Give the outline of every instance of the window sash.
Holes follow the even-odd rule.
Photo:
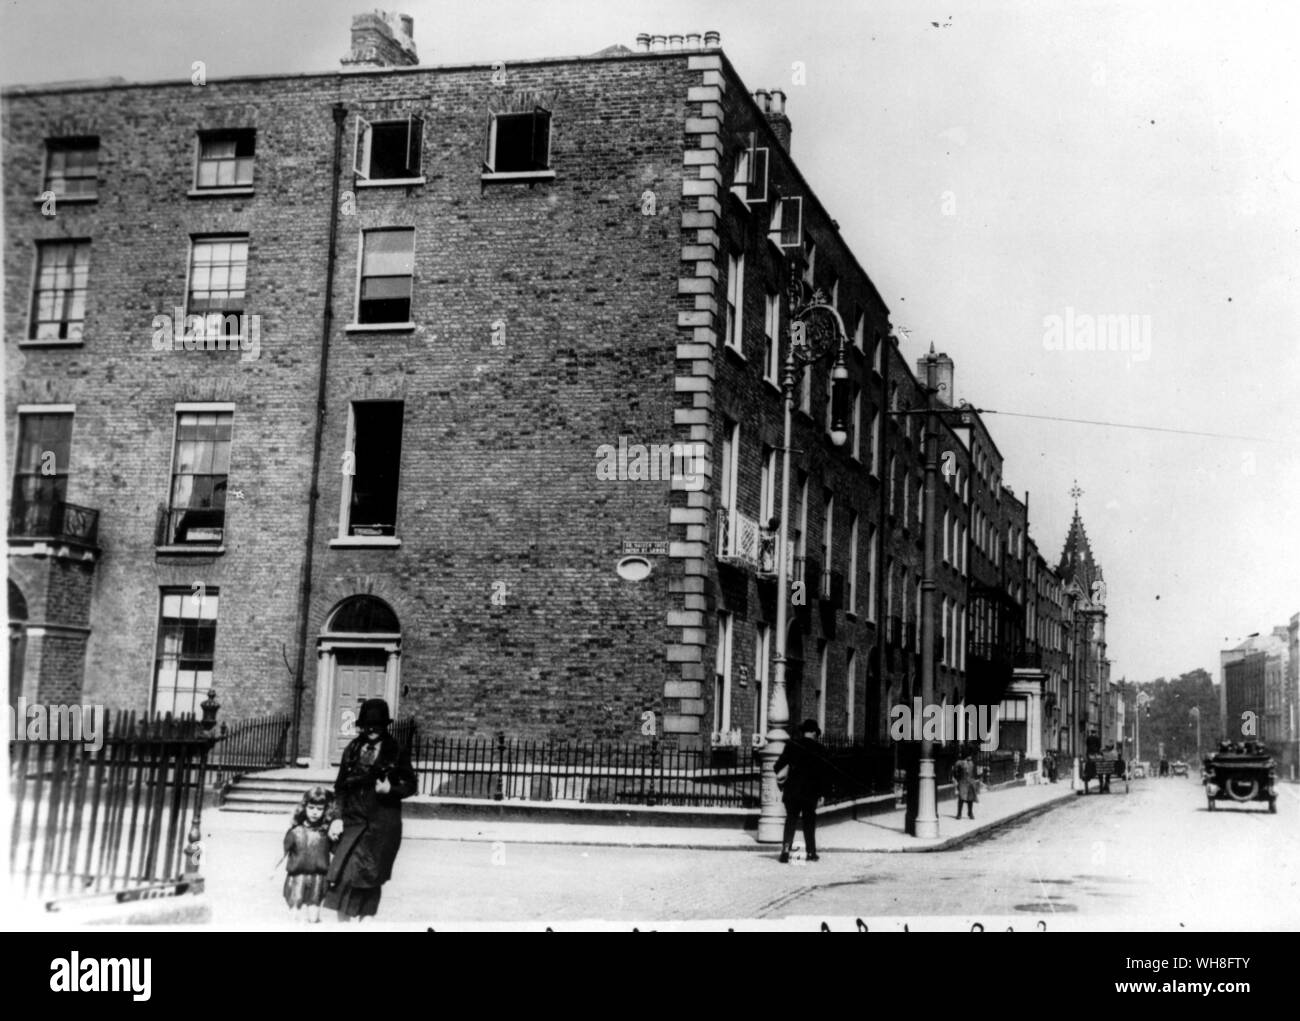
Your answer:
[[[200,135],[196,185],[198,189],[211,188],[245,187],[253,184],[254,137],[251,131],[205,133]]]
[[[54,192],[60,198],[95,196],[97,189],[99,143],[97,139],[92,141],[63,141],[47,142],[47,159],[43,190]]]
[[[37,272],[33,297],[30,337],[34,339],[80,339],[83,335],[87,292],[90,242],[86,241],[39,242],[37,252]]]

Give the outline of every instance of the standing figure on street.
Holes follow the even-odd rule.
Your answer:
[[[329,887],[324,904],[337,912],[341,922],[375,915],[380,901],[382,884],[389,880],[402,837],[401,800],[415,794],[417,786],[407,753],[387,728],[392,721],[386,701],[372,698],[362,704],[357,723],[359,734],[345,749],[335,787],[338,800],[338,817],[330,824],[330,837],[340,839],[329,872]]]
[[[818,861],[815,837],[817,804],[826,787],[829,758],[825,747],[816,739],[822,734],[816,720],[806,719],[800,727],[800,736],[792,737],[775,763],[779,783],[782,769],[789,769],[782,785],[782,799],[787,811],[783,839],[783,845],[779,861],[786,864],[789,860],[796,828],[801,818],[806,848],[806,861]]]
[[[284,846],[287,863],[283,893],[289,908],[298,914],[305,906],[310,923],[319,923],[321,905],[325,896],[331,855],[331,842],[328,831],[331,820],[332,792],[318,785],[305,794],[293,817],[294,825],[285,833]]]
[[[961,756],[953,765],[951,778],[956,787],[957,801],[957,809],[956,818],[961,819],[963,802],[966,805],[968,816],[973,821],[973,805],[978,799],[977,769],[970,748],[962,750]]]

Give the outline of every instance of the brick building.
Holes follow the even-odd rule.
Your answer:
[[[747,744],[764,735],[776,599],[770,526],[780,507],[783,410],[779,376],[791,275],[837,308],[849,342],[849,442],[830,443],[829,362],[804,373],[792,437],[791,568],[798,591],[788,635],[791,717],[816,716],[830,735],[884,742],[888,707],[919,690],[923,427],[924,393],[891,331],[886,305],[789,155],[791,127],[780,90],[749,92],[712,35],[573,58],[443,67],[419,66],[410,18],[359,15],[342,71],[159,83],[77,83],[4,92],[7,320],[6,426],[13,471],[9,536],[12,697],[192,712],[213,685],[229,718],[290,711],[301,726],[300,752],[323,764],[338,755],[358,699],[377,695],[438,733],[633,738],[650,710],[664,735],[684,747]],[[1026,516],[1000,488],[1001,457],[977,418],[944,429],[940,446],[952,453],[937,502],[942,538],[936,698],[967,700],[967,648],[984,659],[981,696],[1001,700],[997,673],[1023,644]]]

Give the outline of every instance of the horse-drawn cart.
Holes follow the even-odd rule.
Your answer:
[[[1203,760],[1203,781],[1206,791],[1208,810],[1214,811],[1216,801],[1230,801],[1240,803],[1267,801],[1269,813],[1276,813],[1276,764],[1264,745],[1249,741],[1245,746],[1224,742],[1217,753]]]

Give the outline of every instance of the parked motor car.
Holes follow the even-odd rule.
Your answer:
[[[1171,774],[1176,777],[1178,776],[1185,777],[1189,776],[1189,764],[1183,761],[1175,761],[1171,766]]]
[[[1146,778],[1148,774],[1148,763],[1141,761],[1134,761],[1131,765],[1131,769],[1133,778]]]

